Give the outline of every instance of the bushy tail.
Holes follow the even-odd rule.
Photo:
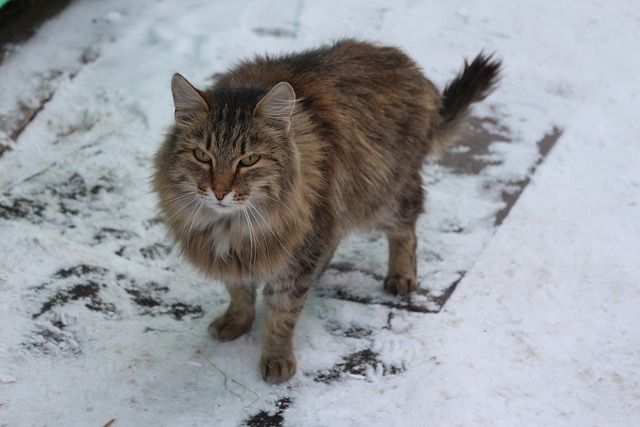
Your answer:
[[[450,141],[459,122],[465,117],[470,105],[487,97],[497,85],[502,61],[493,58],[493,56],[481,53],[469,64],[466,60],[462,70],[445,88],[442,93],[442,102],[439,112],[441,120],[436,132],[437,145],[443,145]]]

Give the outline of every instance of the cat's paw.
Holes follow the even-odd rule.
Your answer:
[[[225,313],[212,321],[209,326],[208,329],[209,334],[214,338],[220,341],[230,341],[236,339],[250,330],[253,319],[252,318],[244,319],[237,319]]]
[[[296,373],[296,360],[292,353],[290,356],[274,355],[263,355],[260,362],[261,373],[264,380],[269,383],[274,384],[283,382],[291,378]]]
[[[390,275],[385,278],[384,285],[384,289],[385,291],[394,295],[405,295],[417,289],[417,282],[415,277],[409,277],[398,275]]]

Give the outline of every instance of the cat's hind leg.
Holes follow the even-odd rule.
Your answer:
[[[404,295],[416,289],[417,289],[416,266],[416,244],[415,227],[408,226],[402,229],[387,232],[387,236],[389,247],[389,257],[388,272],[384,282],[384,290],[395,295]]]
[[[230,341],[235,339],[249,331],[255,316],[256,284],[242,284],[229,283],[225,284],[230,296],[230,302],[226,311],[211,322],[208,328],[209,334],[220,341]]]
[[[384,283],[384,290],[395,295],[404,295],[417,289],[416,252],[417,241],[415,230],[416,222],[423,209],[424,192],[419,174],[415,173],[402,188],[393,218],[392,225],[384,228],[388,240],[389,252],[388,271]]]

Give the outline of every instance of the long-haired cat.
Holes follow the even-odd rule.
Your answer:
[[[243,62],[220,77],[210,89],[199,91],[179,74],[174,75],[171,84],[176,120],[155,158],[154,186],[167,225],[189,261],[209,277],[223,281],[231,297],[227,310],[209,325],[209,334],[221,341],[233,340],[249,330],[254,319],[257,283],[265,283],[266,321],[260,368],[264,380],[277,383],[289,379],[297,368],[291,341],[295,326],[313,280],[323,272],[342,237],[353,230],[383,230],[389,241],[389,265],[383,289],[394,294],[405,294],[416,289],[416,220],[423,210],[424,194],[420,172],[426,156],[451,137],[470,104],[486,97],[497,82],[500,62],[480,54],[440,93],[410,58],[398,49],[351,40],[343,40],[327,47],[279,57],[261,57]]]

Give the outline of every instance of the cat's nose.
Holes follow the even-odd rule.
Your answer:
[[[230,191],[230,189],[222,185],[217,185],[214,189],[213,191],[215,196],[217,200],[221,201]]]

